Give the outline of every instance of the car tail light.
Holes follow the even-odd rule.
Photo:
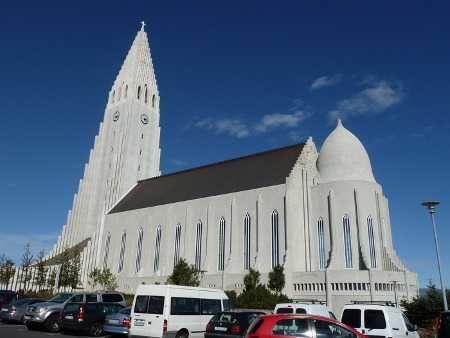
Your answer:
[[[206,331],[212,330],[211,329],[211,325],[208,323],[206,326]]]
[[[132,327],[131,326],[131,318],[124,317],[126,318],[123,319],[122,326]]]
[[[164,321],[163,328],[163,332],[167,332],[168,327],[168,323],[166,319]]]
[[[79,320],[83,320],[84,318],[84,304],[81,304],[79,309],[78,318]]]
[[[241,331],[241,327],[238,325],[234,325],[233,327],[232,325],[231,332],[234,333],[240,333]]]
[[[59,314],[59,317],[62,318],[62,310]]]
[[[11,309],[12,312],[15,312],[17,309],[13,306]]]
[[[438,332],[441,328],[442,320],[442,315],[443,314],[439,313],[437,325],[437,330]]]

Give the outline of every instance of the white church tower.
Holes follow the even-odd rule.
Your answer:
[[[85,165],[84,176],[80,181],[78,193],[74,197],[72,210],[68,214],[67,224],[63,228],[63,232],[53,250],[48,256],[49,260],[57,262],[57,256],[65,250],[77,247],[83,251],[82,255],[84,271],[83,275],[87,274],[95,262],[98,238],[100,233],[103,216],[116,202],[140,180],[160,175],[159,167],[160,161],[160,129],[159,122],[160,118],[159,107],[160,99],[152,62],[147,35],[144,29],[145,25],[142,21],[142,28],[137,34],[119,73],[109,93],[103,121],[100,125],[98,134],[95,138],[94,146],[90,153],[89,162]]]

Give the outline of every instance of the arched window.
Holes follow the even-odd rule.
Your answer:
[[[367,218],[368,234],[369,248],[370,254],[371,268],[375,268],[377,267],[377,263],[375,247],[375,242],[373,226],[373,220],[371,215],[370,214]]]
[[[148,92],[147,85],[145,85],[145,101],[144,99],[145,103],[148,103]]]
[[[244,260],[244,270],[249,270],[251,265],[251,235],[251,222],[250,215],[246,213],[244,220],[244,250],[243,254]]]
[[[221,217],[219,224],[219,228],[218,255],[218,271],[224,271],[225,267],[225,241],[226,239],[225,234],[226,236],[225,227],[225,221],[224,217]]]
[[[353,268],[352,249],[351,237],[350,220],[349,216],[346,213],[343,217],[343,236],[344,240],[345,262],[345,267],[348,268]]]
[[[143,230],[144,229],[140,228],[138,236],[137,245],[136,259],[135,266],[135,273],[137,273],[140,271],[141,267],[141,258],[142,250],[143,234]]]
[[[318,240],[318,244],[319,262],[319,269],[324,269],[326,268],[325,247],[325,242],[324,229],[323,220],[320,216],[317,223]]]
[[[104,255],[103,264],[103,268],[104,270],[107,269],[107,265],[109,253],[109,248],[111,239],[111,235],[110,232],[108,232],[106,237],[105,244]]]
[[[128,94],[128,85],[126,85],[125,88],[124,98],[126,99]]]
[[[278,213],[276,209],[272,213],[272,268],[278,265],[279,265],[279,232]]]
[[[126,230],[123,230],[121,240],[121,245],[119,257],[118,272],[119,273],[123,270],[124,258],[126,242]]]
[[[155,107],[155,101],[156,99],[154,94],[152,97],[152,107]]]
[[[197,223],[196,236],[195,258],[195,267],[200,270],[201,266],[202,243],[202,223],[200,219]]]
[[[174,253],[174,257],[173,261],[175,267],[179,261],[180,257],[180,252],[181,234],[181,226],[179,222],[176,226],[175,233]]]
[[[153,272],[157,272],[159,268],[160,249],[161,241],[161,226],[158,226],[156,230],[155,240],[154,259],[153,268]]]
[[[137,97],[137,99],[140,99],[141,93],[141,86],[138,86]]]

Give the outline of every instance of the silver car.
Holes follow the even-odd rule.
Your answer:
[[[40,303],[46,301],[45,299],[35,298],[25,298],[16,301],[10,304],[6,304],[1,306],[0,319],[6,321],[13,321],[25,323],[25,320],[23,316],[25,312],[28,305]]]
[[[107,315],[104,326],[103,327],[103,331],[108,334],[112,334],[117,335],[117,334],[128,335],[131,317],[131,307],[127,307],[116,313]]]

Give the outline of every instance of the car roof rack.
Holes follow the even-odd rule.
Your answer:
[[[396,307],[397,304],[393,302],[389,301],[352,301],[352,304],[368,304],[379,305],[383,305],[387,306]]]
[[[316,299],[292,299],[293,303],[304,303],[319,304],[323,305],[327,303],[324,301],[320,301]]]

